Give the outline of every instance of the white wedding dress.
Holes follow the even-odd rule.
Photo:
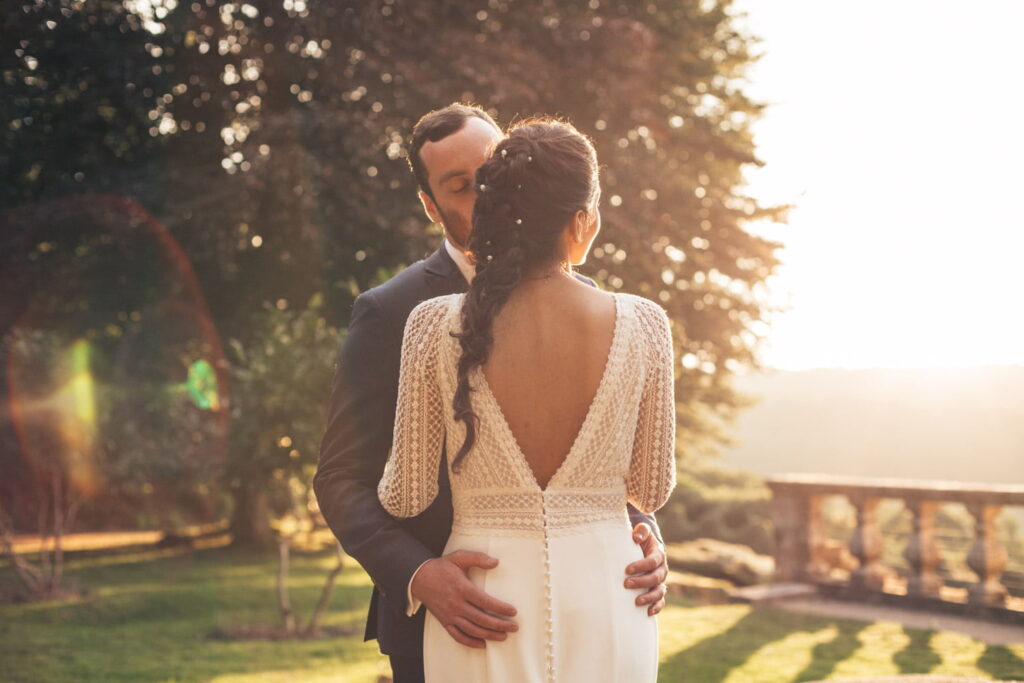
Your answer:
[[[632,538],[626,500],[648,513],[664,505],[675,484],[673,368],[672,341],[668,317],[661,305],[636,295],[614,293],[617,319],[603,377],[572,447],[544,490],[540,488],[478,366],[470,374],[474,409],[480,419],[476,443],[454,474],[449,463],[454,522],[444,553],[460,549],[481,551],[500,560],[496,569],[470,569],[469,578],[485,592],[516,607],[519,630],[478,650],[455,641],[432,614],[425,615],[424,659],[426,683],[655,682],[658,663],[658,621],[634,601],[645,589],[624,588],[625,566],[644,555]],[[465,437],[465,425],[454,420],[451,406],[457,378],[458,340],[448,334],[459,329],[463,293],[425,300],[410,313],[404,333],[393,449],[377,491],[383,505],[395,517],[417,516],[437,496],[441,452],[454,456]]]

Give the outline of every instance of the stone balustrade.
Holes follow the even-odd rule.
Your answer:
[[[881,598],[943,608],[958,602],[965,612],[1024,619],[1024,612],[1008,604],[1008,591],[1001,578],[1007,564],[1007,553],[996,534],[995,520],[1005,506],[1024,506],[1024,486],[975,484],[958,482],[865,478],[793,474],[771,477],[766,481],[773,493],[772,507],[775,530],[775,581],[813,583],[833,595],[855,599]],[[935,531],[936,508],[947,503],[961,503],[974,519],[974,537],[967,555],[967,563],[978,579],[968,586],[964,601],[950,600],[938,570],[940,560],[939,543]],[[882,563],[883,543],[875,510],[883,499],[901,499],[911,516],[911,531],[903,555],[910,568],[904,586],[897,596],[886,590],[897,573]],[[835,495],[846,497],[855,512],[854,530],[847,546],[838,548],[826,536],[822,511],[823,499]],[[836,581],[836,567],[848,570],[845,581]]]

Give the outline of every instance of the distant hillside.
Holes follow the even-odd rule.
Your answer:
[[[878,369],[860,370],[820,369],[804,371],[771,371],[737,379],[739,390],[761,398],[739,418],[733,432],[738,446],[728,451],[726,463],[764,474],[795,472],[939,479],[995,483],[1024,483],[1024,366],[1000,366],[964,369],[908,370]]]

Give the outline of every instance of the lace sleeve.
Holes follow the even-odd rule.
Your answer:
[[[666,503],[676,483],[675,440],[676,410],[674,396],[674,361],[671,325],[665,310],[655,302],[647,302],[639,310],[642,333],[645,339],[648,356],[627,484],[627,498],[636,508],[645,513],[651,513]]]
[[[443,325],[443,302],[428,299],[416,306],[407,319],[402,342],[398,392],[392,450],[378,486],[378,496],[384,508],[394,517],[405,518],[421,514],[438,494],[438,475],[444,435],[443,403],[437,383],[437,363],[439,334]]]

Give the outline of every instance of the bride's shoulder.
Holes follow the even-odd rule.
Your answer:
[[[616,296],[625,301],[632,312],[632,318],[644,337],[655,340],[671,339],[671,323],[667,311],[660,303],[638,295],[626,293],[617,293]]]
[[[460,308],[464,294],[449,294],[430,298],[421,301],[412,308],[407,319],[407,326],[417,324],[433,324],[449,315],[454,310]]]
[[[616,292],[615,295],[626,302],[635,311],[639,314],[647,316],[651,315],[660,316],[667,316],[667,311],[662,305],[655,301],[639,295],[623,292]]]
[[[413,313],[421,313],[427,311],[438,311],[450,308],[461,303],[462,299],[465,295],[464,293],[457,293],[438,296],[422,300],[412,309]]]

